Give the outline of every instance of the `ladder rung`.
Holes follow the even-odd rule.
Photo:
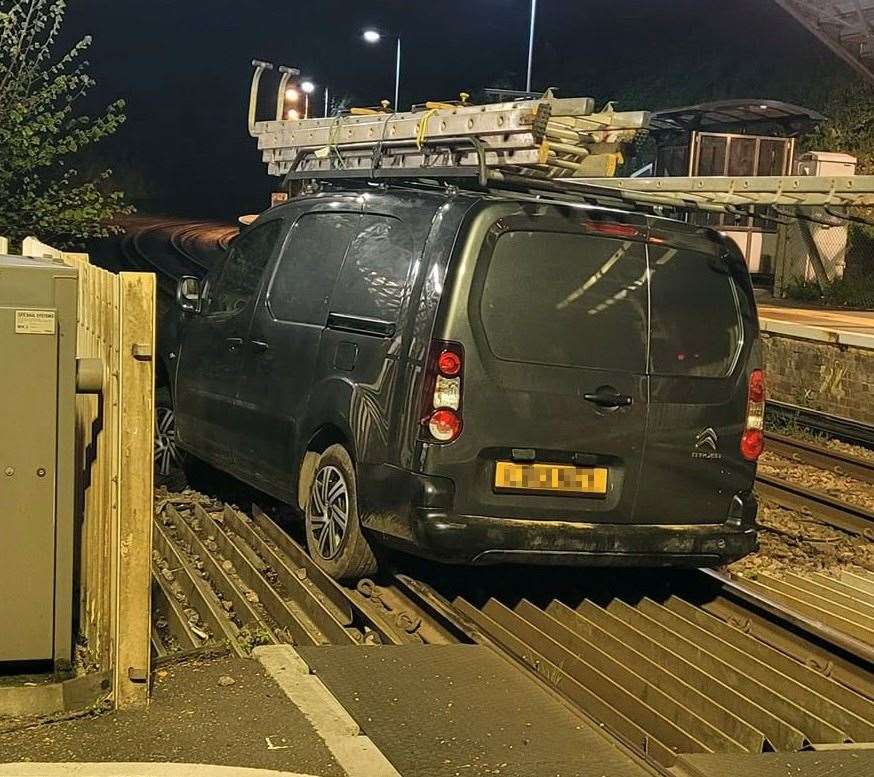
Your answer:
[[[621,148],[649,124],[648,112],[594,112],[594,101],[589,98],[558,99],[548,96],[542,99],[484,105],[444,105],[414,112],[357,115],[313,119],[254,122],[253,131],[270,174],[317,178],[375,175],[377,169],[391,170],[393,176],[404,170],[410,177],[436,177],[453,168],[526,170],[541,177],[595,176],[612,175],[621,157]]]

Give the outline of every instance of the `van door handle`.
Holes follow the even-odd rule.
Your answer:
[[[228,351],[234,351],[238,349],[243,343],[243,339],[238,337],[231,337],[225,339],[226,346]]]
[[[627,407],[632,405],[633,399],[631,396],[612,392],[599,391],[594,393],[587,393],[582,396],[587,401],[597,405],[600,407],[611,408]]]
[[[261,353],[265,352],[269,349],[269,345],[266,341],[253,340],[249,342],[253,351],[257,353]]]

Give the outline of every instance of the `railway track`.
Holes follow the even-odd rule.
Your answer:
[[[851,477],[874,486],[874,458],[870,459],[845,453],[774,432],[766,432],[767,450],[777,455],[799,463],[811,465],[841,476]]]
[[[803,512],[820,521],[846,532],[874,541],[874,512],[864,507],[770,474],[761,473],[757,476],[756,489],[761,497],[788,509]],[[843,477],[849,477],[870,485],[874,484],[874,461],[834,450],[773,432],[767,432],[766,437],[768,451],[795,463],[810,465]]]
[[[768,400],[766,407],[766,412],[769,417],[784,425],[793,425],[849,443],[865,447],[874,448],[874,427],[867,424],[792,404]]]
[[[809,575],[788,574],[779,577],[763,572],[750,579],[737,579],[738,591],[752,602],[772,607],[813,638],[830,642],[869,661],[874,660],[874,599],[872,581],[861,570],[857,573],[844,571],[839,578],[816,573]],[[759,470],[755,489],[762,499],[865,541],[874,541],[874,512],[860,505],[788,479]],[[869,485],[874,484],[874,461],[769,431],[766,435],[768,451],[792,463],[809,466]],[[823,544],[836,541],[832,535],[814,533],[804,541]]]
[[[271,516],[253,505],[248,515],[229,505],[188,492],[178,495],[160,491],[157,498],[153,566],[155,619],[153,642],[158,655],[226,644],[240,655],[263,643],[424,645],[464,642],[489,645],[549,686],[578,710],[657,763],[671,765],[679,753],[790,751],[874,740],[874,652],[869,644],[792,610],[791,601],[749,583],[702,571],[656,573],[528,569],[523,580],[500,569],[450,570],[412,561],[350,588],[327,577]],[[810,584],[857,591],[874,610],[874,575],[836,581],[813,580]]]
[[[153,549],[154,650],[158,656],[222,644],[243,656],[253,645],[286,642],[294,644],[447,644],[463,638],[391,582],[362,581],[353,589],[344,588],[323,573],[302,548],[265,513],[254,505],[250,516],[229,505],[198,496],[158,493],[155,516]]]
[[[175,294],[176,283],[182,275],[202,276],[209,270],[211,263],[207,256],[210,252],[206,243],[214,246],[211,252],[226,250],[230,241],[236,234],[238,230],[216,222],[188,222],[177,219],[165,219],[131,226],[121,240],[121,250],[126,264],[130,269],[156,272],[160,289],[166,293]],[[211,235],[211,239],[205,239],[205,235]]]

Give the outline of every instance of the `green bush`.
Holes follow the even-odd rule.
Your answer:
[[[809,302],[822,300],[823,295],[818,285],[815,281],[806,280],[801,278],[794,278],[787,283],[784,289],[786,297],[795,300]]]
[[[829,283],[823,291],[815,281],[800,279],[793,279],[786,286],[784,290],[788,298],[805,302],[820,302],[829,307],[838,307],[860,309],[874,309],[874,277],[847,276]]]

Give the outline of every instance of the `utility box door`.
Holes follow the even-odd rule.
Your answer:
[[[58,330],[54,310],[0,306],[0,461],[0,620],[4,633],[0,646],[0,661],[51,659],[53,655],[55,552],[55,480],[57,409]]]

